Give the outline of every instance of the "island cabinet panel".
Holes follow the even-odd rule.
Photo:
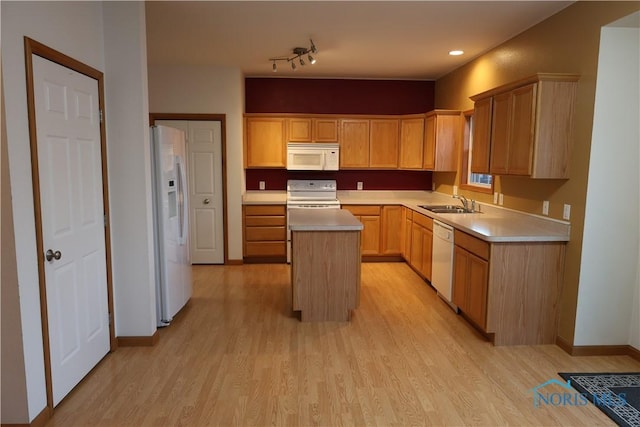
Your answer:
[[[286,142],[285,138],[286,132],[285,123],[285,119],[281,118],[249,117],[245,119],[245,142],[244,159],[246,168],[286,168]]]
[[[376,169],[397,169],[399,164],[400,123],[400,119],[370,119],[370,158],[369,167]]]
[[[424,116],[415,118],[403,118],[400,122],[400,150],[399,169],[423,169],[424,128],[425,124]]]
[[[359,306],[360,294],[361,255],[359,250],[360,246],[360,231],[293,231],[292,236],[292,303],[294,311],[301,311],[301,321],[346,321],[350,320],[352,310]]]
[[[488,275],[488,261],[477,256],[456,244],[454,251],[453,302],[472,321],[483,330],[486,330],[486,318]]]
[[[286,261],[286,217],[284,205],[243,205],[243,254],[245,262],[282,262]]]
[[[491,102],[491,140],[489,169],[492,174],[529,176],[533,178],[550,179],[569,179],[569,167],[573,137],[574,117],[578,76],[571,74],[557,74],[539,73],[528,78],[502,86],[472,97],[476,104],[476,113],[486,114],[486,107],[482,110],[484,103]],[[485,133],[484,125],[485,115],[479,118],[480,128],[478,132]],[[472,165],[472,171],[481,173],[484,165]],[[478,142],[482,148],[485,143],[484,137],[479,137]]]
[[[457,171],[458,150],[458,146],[462,130],[460,118],[460,111],[454,110],[435,110],[427,113],[425,120],[425,128],[423,166],[424,169],[436,171]]]
[[[402,231],[404,218],[403,217],[403,207],[399,205],[388,205],[382,207],[382,216],[381,233],[382,237],[380,255],[400,255],[403,251],[403,235]]]
[[[473,143],[470,171],[474,173],[490,174],[490,155],[491,133],[491,122],[493,99],[494,98],[490,97],[474,102],[473,125],[473,135],[472,139]]]
[[[340,121],[340,158],[339,160],[341,168],[369,168],[369,120],[359,119],[344,119]]]

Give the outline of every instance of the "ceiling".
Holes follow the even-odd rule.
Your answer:
[[[150,65],[211,65],[237,67],[247,76],[315,78],[350,78],[435,80],[570,5],[573,1],[366,1],[286,1],[282,2],[260,1],[151,1],[146,3],[148,61]],[[310,37],[318,49],[316,65],[298,66],[295,72],[286,61],[278,63],[278,71],[274,73],[269,58],[287,56],[297,47],[310,48]],[[464,49],[465,55],[455,57],[447,54],[452,49]]]

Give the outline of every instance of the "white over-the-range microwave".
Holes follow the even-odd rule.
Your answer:
[[[338,143],[287,143],[287,170],[314,170],[337,171],[339,168],[339,147]]]

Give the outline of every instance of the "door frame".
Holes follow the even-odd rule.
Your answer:
[[[226,114],[210,114],[188,113],[149,113],[149,121],[151,126],[155,125],[155,120],[170,120],[193,121],[217,121],[221,123],[222,180],[222,197],[223,229],[224,265],[229,265],[228,250],[227,208],[227,189],[226,144]]]
[[[36,115],[32,56],[36,55],[96,80],[98,84],[99,108],[101,113],[100,130],[100,137],[102,172],[103,206],[105,222],[105,244],[107,297],[109,320],[110,352],[116,351],[118,344],[115,335],[115,325],[114,318],[110,226],[107,160],[106,121],[104,115],[104,76],[102,72],[30,38],[24,36],[27,101],[33,194],[38,268],[41,320],[43,340],[44,360],[47,407],[50,415],[54,411],[53,399],[50,346],[45,273],[45,266],[40,195],[39,170],[37,144]]]

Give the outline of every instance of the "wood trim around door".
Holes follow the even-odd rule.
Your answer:
[[[223,234],[224,256],[224,264],[229,265],[228,248],[228,235],[227,212],[227,177],[226,144],[226,114],[172,113],[149,113],[150,126],[155,125],[156,120],[171,120],[194,121],[219,121],[221,125],[222,177],[223,215]]]
[[[44,254],[40,194],[37,143],[35,97],[33,79],[33,67],[32,56],[36,55],[94,79],[98,82],[99,100],[99,108],[104,113],[104,76],[102,72],[28,37],[24,37],[27,101],[32,173],[32,178],[38,266],[43,344],[44,352],[47,405],[50,415],[53,411],[53,398],[51,368],[46,287],[44,271]],[[107,157],[106,122],[103,115],[100,123],[103,205],[105,220],[105,244],[107,291],[109,316],[110,352],[115,351],[119,345],[115,336],[114,318],[111,249]]]

